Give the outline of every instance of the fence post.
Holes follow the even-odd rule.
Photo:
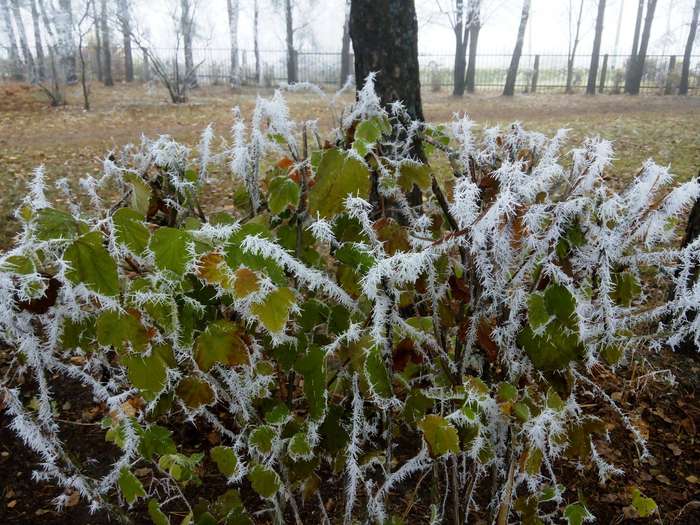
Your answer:
[[[607,72],[608,61],[609,55],[605,54],[603,58],[603,63],[602,63],[600,80],[598,92],[603,94],[605,85]]]
[[[675,70],[676,60],[676,55],[672,55],[669,61],[669,65],[666,79],[666,83],[664,93],[665,95],[669,95],[673,93],[673,75]]]
[[[535,55],[533,70],[531,89],[531,93],[536,93],[537,86],[539,73],[540,54]]]

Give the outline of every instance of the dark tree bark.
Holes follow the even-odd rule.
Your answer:
[[[294,46],[293,8],[293,4],[292,0],[285,0],[285,13],[286,35],[287,61],[287,80],[289,84],[294,83],[298,81],[297,60],[297,52]]]
[[[515,85],[518,71],[519,63],[522,52],[526,27],[529,15],[530,4],[530,0],[524,0],[516,43],[508,71],[503,93],[504,96],[513,96],[515,91]]]
[[[641,84],[643,76],[647,51],[651,34],[651,28],[654,17],[657,4],[657,0],[648,0],[643,30],[640,42],[639,50],[633,62],[633,67],[630,80],[629,93],[633,95],[639,95]]]
[[[681,78],[679,86],[679,95],[687,95],[689,86],[689,73],[692,50],[696,36],[698,24],[698,20],[700,16],[700,0],[696,0],[690,26],[690,30],[686,44],[682,68]]]
[[[350,0],[346,0],[346,5],[345,20],[344,24],[341,54],[341,61],[339,85],[342,88],[348,80],[351,73],[350,69],[351,67],[351,61],[350,48],[351,46],[349,24],[350,8]]]
[[[102,38],[103,61],[103,81],[105,86],[113,86],[114,84],[112,73],[112,67],[111,62],[112,60],[111,53],[110,30],[108,20],[108,15],[107,0],[101,0],[101,14],[100,18]]]
[[[475,80],[476,64],[478,40],[481,27],[480,4],[481,0],[470,0],[471,4],[470,10],[472,18],[470,26],[469,39],[469,56],[466,74],[466,91],[469,93],[475,93]]]
[[[19,50],[14,29],[12,22],[12,17],[8,0],[0,0],[0,10],[2,13],[5,30],[9,40],[10,59],[12,64],[12,72],[14,80],[23,80],[24,77],[21,59],[19,54]]]
[[[635,28],[632,48],[628,64],[627,65],[625,80],[625,93],[629,93],[632,77],[638,51],[639,41],[644,10],[645,0],[639,0],[635,23]]]
[[[189,0],[181,0],[181,14],[180,27],[183,40],[185,63],[185,82],[189,88],[196,88],[198,84],[195,70],[192,45],[193,39],[193,18],[192,7]]]
[[[37,78],[35,64],[33,56],[29,47],[24,24],[20,12],[18,0],[10,0],[12,13],[15,23],[22,53],[29,78],[32,82],[36,82]]]
[[[464,14],[464,0],[455,0],[455,20],[453,29],[455,36],[455,52],[453,72],[453,96],[463,96],[465,88],[466,54],[468,47],[470,20],[470,13],[467,14],[466,21]]]
[[[131,37],[131,15],[128,0],[120,0],[120,11],[119,18],[122,29],[124,54],[125,76],[126,82],[132,82],[134,79],[134,74],[133,59]]]
[[[363,87],[366,77],[372,72],[377,72],[376,89],[383,105],[387,105],[395,101],[402,101],[412,118],[423,120],[423,115],[420,88],[417,41],[417,20],[413,0],[353,0],[350,17],[350,33],[355,53],[355,72],[358,90]]]
[[[39,80],[42,81],[46,79],[46,64],[44,51],[42,41],[41,25],[38,10],[36,4],[36,0],[30,0],[30,5],[34,37],[36,54],[37,72]]]
[[[572,94],[572,89],[573,71],[576,52],[579,43],[580,29],[584,4],[584,0],[581,0],[576,24],[576,28],[573,43],[569,42],[570,48],[567,63],[567,72],[565,93]],[[571,12],[569,12],[569,16],[571,16]],[[569,25],[569,31],[570,29],[570,23]]]
[[[590,66],[586,93],[589,95],[595,95],[600,53],[605,12],[606,0],[598,0],[598,8],[594,40]]]
[[[95,36],[95,53],[97,73],[97,78],[101,83],[103,80],[103,69],[102,60],[103,56],[102,45],[102,40],[100,26],[101,26],[100,19],[97,12],[97,1],[92,1],[92,15],[94,24]]]
[[[375,88],[382,104],[386,107],[396,101],[401,101],[411,119],[424,120],[421,97],[418,56],[418,28],[414,0],[352,0],[350,17],[350,33],[355,54],[355,73],[358,90],[363,88],[367,76],[373,72],[377,73]],[[422,202],[421,190],[415,186],[407,196],[409,203],[414,206],[419,206]],[[413,145],[413,155],[420,160],[426,160],[419,141]],[[376,186],[373,182],[373,190],[369,200],[377,203]]]

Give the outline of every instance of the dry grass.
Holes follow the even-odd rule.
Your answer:
[[[107,151],[138,140],[141,133],[148,135],[168,134],[179,140],[194,143],[205,126],[212,122],[218,134],[226,135],[232,122],[231,107],[238,105],[245,116],[249,116],[255,103],[256,91],[248,89],[235,93],[225,87],[202,88],[193,93],[190,103],[176,106],[168,103],[165,91],[155,87],[121,85],[108,89],[95,84],[92,89],[92,112],[83,112],[78,88],[68,92],[69,105],[61,108],[50,108],[40,91],[24,86],[5,84],[0,89],[0,247],[6,246],[15,229],[11,213],[21,198],[33,167],[44,163],[49,181],[64,177],[75,180],[87,173],[94,173],[100,168],[97,159]],[[503,125],[519,119],[528,128],[550,133],[561,127],[571,128],[574,140],[595,134],[615,140],[619,172],[623,177],[633,173],[645,159],[652,157],[661,164],[671,164],[673,172],[681,179],[688,179],[696,174],[700,165],[700,97],[647,96],[643,97],[563,95],[525,95],[507,99],[494,94],[470,96],[458,99],[446,94],[425,92],[424,107],[426,119],[433,122],[447,122],[455,112],[466,112],[482,126]],[[288,94],[292,116],[296,119],[318,119],[322,130],[334,126],[334,117],[323,100],[313,94]],[[342,102],[351,102],[348,94]]]

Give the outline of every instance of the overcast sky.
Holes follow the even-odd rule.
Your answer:
[[[303,50],[336,51],[340,49],[345,0],[295,0],[299,5],[294,27],[301,27],[297,33]],[[566,54],[569,41],[568,8],[573,3],[575,22],[580,0],[532,0],[531,15],[525,43],[525,53],[557,53]],[[511,53],[513,46],[523,0],[483,0],[485,22],[479,38],[480,53]],[[652,32],[650,53],[682,53],[687,36],[693,0],[659,0]],[[419,23],[419,48],[422,53],[453,53],[454,41],[448,18],[440,12],[440,7],[447,10],[453,0],[416,0]],[[630,51],[638,0],[608,0],[606,12],[602,52],[613,54],[620,12],[622,8],[618,53],[626,55]],[[197,17],[198,31],[196,47],[226,48],[228,44],[226,0],[198,0]],[[139,26],[150,29],[152,40],[160,47],[171,47],[174,43],[170,20],[175,5],[179,4],[179,0],[134,0]],[[261,7],[260,31],[262,48],[272,50],[284,50],[284,25],[281,11],[274,9],[274,0],[259,0]],[[598,0],[584,0],[585,5],[581,31],[580,54],[590,53]],[[253,49],[253,0],[240,0],[241,10],[239,43],[242,49]]]

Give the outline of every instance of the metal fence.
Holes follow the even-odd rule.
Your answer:
[[[564,54],[525,54],[521,57],[516,84],[517,92],[564,92],[566,85],[568,56]],[[241,50],[239,55],[240,79],[244,85],[263,85],[271,87],[287,81],[287,55],[285,51],[260,50],[257,62],[253,50]],[[676,92],[680,80],[683,57],[679,55],[647,55],[641,87],[642,92],[672,94]],[[299,52],[296,57],[298,81],[330,86],[340,84],[341,53],[337,52]],[[200,48],[192,50],[197,80],[200,85],[228,84],[230,76],[230,50],[221,48]],[[510,54],[479,53],[476,60],[475,87],[477,91],[502,91],[511,58]],[[453,82],[453,70],[454,54],[420,54],[419,58],[422,86],[435,91],[451,89]],[[597,82],[600,93],[621,93],[624,89],[624,79],[629,55],[601,55]],[[572,82],[573,91],[584,91],[588,78],[591,55],[578,55],[574,63]],[[174,70],[176,63],[181,72],[184,68],[181,49],[155,49],[154,52],[167,67]],[[700,94],[700,55],[692,55],[690,62],[689,94]],[[0,78],[10,78],[10,67],[7,50],[0,49]],[[120,50],[116,49],[113,58],[114,76],[117,81],[123,76]],[[135,56],[135,67],[138,77],[144,79],[147,75],[140,56]],[[95,72],[95,52],[90,48],[86,54],[89,59],[89,68]]]

